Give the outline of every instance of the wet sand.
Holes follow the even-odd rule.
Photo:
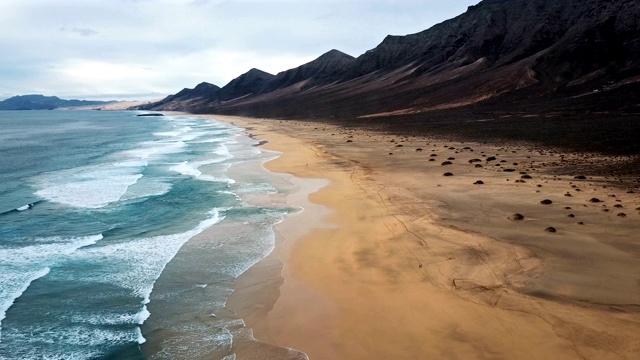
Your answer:
[[[327,179],[331,183],[309,196],[310,203],[302,196],[287,198],[288,204],[308,209],[275,226],[280,238],[273,254],[238,278],[237,288],[253,288],[232,294],[227,307],[241,315],[258,340],[306,352],[311,359],[434,358],[463,359],[635,359],[640,352],[640,240],[640,201],[637,178],[608,178],[575,172],[587,164],[622,160],[515,146],[448,142],[421,137],[401,137],[316,123],[212,116],[245,128],[255,138],[268,141],[263,147],[284,153],[265,165],[269,170],[302,178]],[[268,299],[260,304],[251,301],[257,297]]]

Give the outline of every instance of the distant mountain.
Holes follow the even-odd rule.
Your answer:
[[[273,75],[257,69],[252,69],[229,82],[222,88],[206,83],[201,83],[194,89],[184,89],[175,95],[171,95],[158,102],[139,107],[135,109],[148,110],[171,110],[192,111],[196,109],[207,108],[223,102],[230,103],[240,101],[248,95],[252,97],[295,86],[294,92],[309,88],[334,82],[340,79],[344,71],[355,58],[337,50],[331,50],[311,62],[289,70]]]
[[[67,100],[61,99],[55,96],[31,95],[24,95],[22,96],[15,96],[0,102],[0,110],[49,110],[59,108],[76,107],[106,104],[114,102],[77,100]]]
[[[518,119],[531,120],[533,115],[545,124],[536,128],[559,132],[568,124],[552,120],[592,114],[604,114],[609,118],[640,114],[640,15],[640,3],[636,0],[484,0],[461,15],[418,33],[404,36],[388,36],[375,48],[354,59],[334,49],[309,63],[274,76],[253,70],[232,81],[216,95],[185,109],[194,112],[284,118],[321,118],[390,126],[453,129],[460,121],[470,123],[488,118],[510,119],[502,128],[508,127]],[[511,138],[528,138],[531,134],[514,128]],[[575,129],[576,137],[584,133],[585,128]],[[593,121],[604,121],[601,115]],[[469,124],[457,132],[471,128]],[[582,126],[577,119],[574,126]]]
[[[182,90],[174,95],[171,95],[157,102],[136,107],[141,110],[155,110],[178,111],[188,111],[194,108],[205,106],[211,101],[217,100],[220,87],[206,82],[202,82],[192,89],[186,88]]]

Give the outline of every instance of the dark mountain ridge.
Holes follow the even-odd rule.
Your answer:
[[[463,14],[418,33],[404,36],[388,36],[375,48],[354,59],[342,53],[332,51],[309,63],[271,77],[263,77],[261,83],[249,86],[240,76],[225,99],[212,97],[206,102],[187,109],[193,112],[227,114],[261,117],[338,119],[345,122],[391,127],[399,126],[428,128],[435,118],[461,122],[498,115],[516,118],[538,116],[539,123],[598,111],[606,118],[630,117],[637,119],[640,108],[637,99],[640,77],[640,2],[633,0],[571,0],[563,1],[541,0],[484,0]],[[640,127],[634,119],[633,127]]]
[[[345,70],[350,66],[355,58],[338,50],[333,49],[310,62],[293,69],[278,73],[274,79],[268,82],[266,86],[262,89],[261,93],[266,93],[291,86],[303,82],[307,81],[300,89],[304,90],[314,86],[327,84],[341,79]]]
[[[100,105],[112,102],[100,101],[74,100],[67,100],[61,99],[55,96],[46,96],[38,94],[29,95],[15,96],[0,102],[0,110],[50,110],[58,108],[77,107],[83,106]]]
[[[222,88],[218,93],[219,99],[223,101],[260,93],[267,83],[275,78],[275,76],[261,70],[254,68],[234,79]]]
[[[194,108],[204,106],[212,101],[217,100],[220,87],[206,82],[202,82],[192,89],[188,88],[185,88],[174,95],[171,95],[155,103],[139,106],[140,109],[149,110],[159,109],[171,111],[188,111]]]

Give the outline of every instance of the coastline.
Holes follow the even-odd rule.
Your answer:
[[[476,150],[494,151],[509,162],[528,158],[532,180],[515,183],[520,173],[484,169],[479,173],[466,162],[454,161],[448,168],[440,164],[446,154],[464,153],[462,144],[408,138],[344,129],[328,124],[210,116],[245,128],[250,135],[269,142],[264,147],[284,153],[265,165],[267,169],[304,178],[328,178],[332,184],[309,196],[312,202],[331,208],[330,222],[336,226],[300,236],[301,223],[288,219],[276,226],[288,243],[286,252],[276,254],[284,264],[280,294],[272,308],[248,322],[258,340],[303,351],[312,359],[390,357],[484,358],[488,353],[497,358],[632,358],[640,344],[632,335],[640,330],[637,292],[633,290],[638,265],[633,262],[638,253],[631,240],[638,227],[638,195],[607,185],[611,180],[595,178],[583,184],[568,176],[551,175],[546,165],[564,154],[520,148],[499,149],[479,144],[463,144]],[[432,148],[439,158],[429,169],[417,169],[410,159],[419,158],[426,163]],[[562,195],[577,183],[586,190],[569,197]],[[604,204],[592,204],[579,197],[601,196]],[[526,214],[525,222],[508,219],[518,210]],[[539,200],[550,196],[558,203],[545,207]],[[619,216],[618,200],[625,205],[627,218]],[[564,213],[568,203],[574,204],[574,218]],[[616,228],[611,240],[597,237]],[[456,173],[452,178],[441,176],[446,169]],[[487,186],[471,185],[480,176]],[[559,246],[548,246],[550,240],[562,239]],[[557,228],[556,234],[544,230],[549,224]],[[427,150],[415,152],[417,143]],[[536,247],[535,242],[545,241],[547,245]],[[478,219],[476,211],[482,212],[486,218]],[[240,278],[252,277],[250,270]],[[575,250],[580,256],[567,256]],[[580,218],[587,225],[576,225]]]

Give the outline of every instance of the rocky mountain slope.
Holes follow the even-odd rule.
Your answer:
[[[253,70],[220,89],[226,94],[223,98],[213,96],[186,109],[190,111],[265,117],[338,119],[352,123],[389,126],[424,127],[454,117],[460,121],[470,121],[501,117],[520,119],[536,116],[548,123],[561,118],[599,113],[618,118],[640,113],[640,103],[636,101],[640,88],[640,2],[633,0],[571,0],[563,1],[541,0],[484,0],[461,15],[419,33],[403,36],[387,36],[380,45],[355,59],[333,50],[310,63],[274,76],[268,76]],[[260,80],[246,81],[249,74]],[[155,106],[159,111],[167,105]]]

